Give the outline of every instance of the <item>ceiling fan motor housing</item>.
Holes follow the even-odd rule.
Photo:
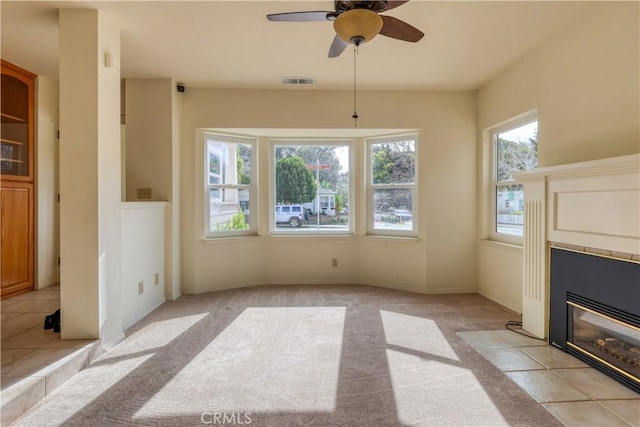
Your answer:
[[[347,11],[359,8],[362,9],[367,9],[371,10],[375,12],[379,12],[383,11],[386,7],[387,1],[382,0],[374,1],[359,1],[339,0],[335,0],[334,3],[334,8],[337,13],[340,14]]]

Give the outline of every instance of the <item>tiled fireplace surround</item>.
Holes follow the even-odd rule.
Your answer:
[[[524,185],[525,201],[525,238],[523,246],[523,289],[522,311],[523,329],[540,338],[547,338],[549,329],[550,276],[550,248],[554,247],[633,262],[640,262],[640,154],[537,169],[516,175],[516,180]]]

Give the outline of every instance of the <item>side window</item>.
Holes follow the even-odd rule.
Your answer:
[[[205,182],[206,193],[205,198],[205,238],[255,234],[256,228],[256,220],[255,215],[251,216],[251,208],[254,204],[255,194],[255,170],[256,140],[250,139],[238,138],[204,132]]]
[[[369,234],[400,236],[417,236],[417,221],[413,221],[417,214],[417,135],[410,135],[390,138],[367,140],[368,173],[367,182],[367,211],[368,223],[367,230]]]
[[[491,239],[511,243],[520,243],[523,235],[524,205],[524,197],[522,185],[513,182],[513,173],[532,169],[537,167],[537,145],[538,123],[535,118],[530,118],[525,122],[515,122],[511,126],[507,125],[498,130],[491,133],[493,147],[492,168],[493,181],[492,202],[492,226]]]
[[[283,211],[290,206],[293,218],[281,218],[276,214],[271,225],[271,232],[278,234],[294,233],[299,234],[353,234],[352,222],[347,210],[351,195],[351,185],[352,141],[336,141],[271,141],[274,176],[272,203],[277,206],[282,205]]]

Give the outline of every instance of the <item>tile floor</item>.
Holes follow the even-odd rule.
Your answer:
[[[60,295],[59,286],[54,286],[41,290],[24,294],[2,301],[0,311],[1,320],[0,369],[0,388],[1,425],[6,425],[60,385],[74,374],[86,366],[98,353],[100,347],[95,340],[61,340],[59,333],[43,329],[45,316],[60,308]]]
[[[572,356],[542,341],[529,338],[508,330],[482,331],[459,332],[458,335],[509,377],[558,419],[567,426],[640,426],[640,395]]]

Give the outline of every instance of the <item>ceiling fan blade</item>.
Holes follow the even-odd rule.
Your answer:
[[[383,22],[383,26],[379,34],[389,37],[410,42],[418,42],[424,35],[424,33],[407,23],[391,16],[387,16],[381,15]]]
[[[328,56],[329,58],[333,58],[338,56],[345,50],[348,45],[349,44],[344,41],[340,38],[340,37],[336,35],[331,45]]]
[[[387,1],[387,3],[383,11],[387,11],[393,9],[402,5],[408,2],[410,0],[399,0],[397,1]]]
[[[325,11],[306,11],[304,12],[296,12],[282,13],[270,14],[266,16],[269,21],[300,22],[312,22],[334,20],[337,15],[337,12]]]

